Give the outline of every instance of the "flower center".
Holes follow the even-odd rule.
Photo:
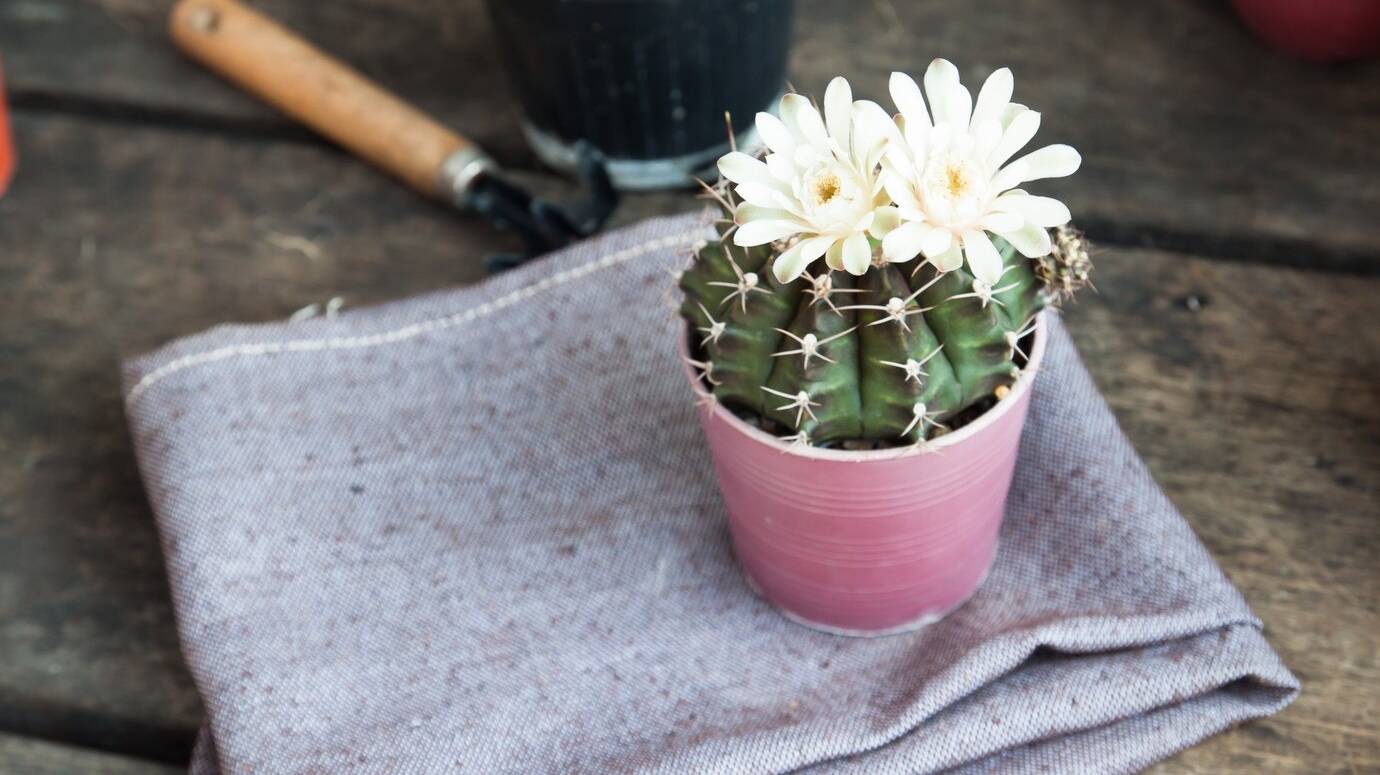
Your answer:
[[[983,191],[981,168],[968,154],[949,153],[930,160],[926,167],[921,183],[922,190],[918,192],[929,215],[937,221],[947,225],[974,217],[979,213]]]
[[[863,228],[858,222],[872,211],[870,193],[862,189],[862,184],[855,172],[843,164],[832,159],[821,161],[810,168],[795,183],[793,192],[803,211],[802,215],[820,234],[845,233]]]
[[[837,174],[832,171],[827,171],[815,177],[812,183],[812,193],[816,205],[825,205],[832,201],[839,193],[842,186]]]
[[[949,196],[956,199],[967,194],[971,184],[967,172],[962,165],[950,164],[944,169],[947,177],[947,188]]]

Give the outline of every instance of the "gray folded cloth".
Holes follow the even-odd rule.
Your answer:
[[[1132,771],[1237,723],[1275,712],[1293,699],[1299,685],[1261,636],[1260,623],[1153,481],[1101,400],[1057,317],[1035,391],[995,568],[972,602],[919,633],[857,640],[817,632],[787,621],[749,591],[734,563],[719,492],[677,357],[669,271],[683,264],[691,243],[712,234],[700,216],[655,220],[591,240],[473,287],[312,321],[213,329],[126,364],[127,411],[148,493],[161,530],[183,649],[208,713],[193,772],[729,772]]]

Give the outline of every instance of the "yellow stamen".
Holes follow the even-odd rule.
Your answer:
[[[834,198],[839,192],[841,186],[838,177],[833,174],[827,174],[816,179],[813,188],[814,197],[819,204],[826,204]]]
[[[969,183],[963,169],[957,165],[951,165],[946,168],[947,188],[950,196],[954,198],[958,198],[966,193],[969,187]]]

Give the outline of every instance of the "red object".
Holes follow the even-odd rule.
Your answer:
[[[1232,0],[1238,13],[1258,36],[1272,47],[1306,60],[1317,62],[1331,62],[1380,55],[1380,0]]]
[[[0,197],[4,194],[13,175],[15,164],[15,157],[6,106],[3,76],[3,67],[0,67]]]

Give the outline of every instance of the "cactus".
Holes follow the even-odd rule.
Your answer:
[[[918,444],[970,421],[1009,393],[1028,361],[1022,349],[1042,310],[1087,284],[1091,267],[1086,243],[1063,202],[1021,190],[1024,182],[1071,175],[1082,160],[1068,145],[1049,145],[1015,157],[1038,130],[1041,115],[1011,100],[1015,80],[1006,67],[992,72],[975,98],[962,86],[956,65],[936,58],[924,74],[924,89],[904,73],[892,73],[888,87],[898,112],[891,116],[874,101],[854,100],[847,79],[833,78],[824,94],[823,111],[798,93],[783,96],[777,115],[758,113],[755,125],[766,147],[759,157],[733,150],[717,162],[725,181],[707,191],[726,213],[718,242],[701,245],[679,282],[685,296],[681,314],[701,335],[692,359],[722,404],[799,443],[853,447]]]
[[[885,262],[875,239],[873,265],[859,277],[823,267],[788,283],[778,282],[770,265],[790,244],[742,248],[725,239],[700,244],[678,283],[685,296],[680,312],[692,330],[692,350],[716,401],[799,443],[858,448],[919,443],[947,432],[976,416],[1007,394],[1026,363],[1021,343],[1032,331],[1036,315],[1087,283],[1090,266],[1086,241],[1074,228],[1063,225],[1051,231],[1053,253],[1028,260],[1002,239],[994,239],[1004,264],[999,284],[992,288],[961,268],[940,272],[928,261],[905,266]]]

